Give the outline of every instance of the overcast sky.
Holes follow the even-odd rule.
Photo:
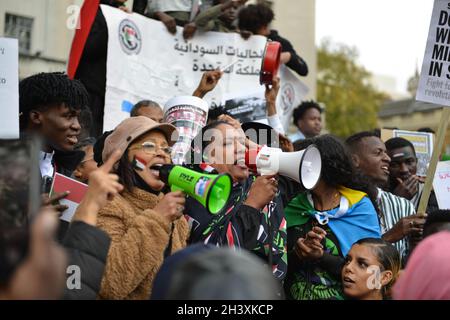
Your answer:
[[[419,73],[421,68],[434,0],[316,0],[316,44],[320,43],[321,39],[329,37],[335,42],[341,42],[358,48],[360,55],[359,62],[372,72],[377,74],[393,76],[397,81],[397,90],[405,93],[407,80],[414,72],[416,64],[419,64]]]

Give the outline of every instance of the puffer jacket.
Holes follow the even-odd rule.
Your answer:
[[[74,286],[73,288],[66,286],[64,294],[64,299],[75,300],[95,300],[99,291],[105,267],[107,256],[110,246],[110,237],[103,231],[95,227],[80,221],[76,221],[71,223],[70,227],[66,234],[62,244],[68,253],[69,257],[69,271],[72,271],[67,274],[69,284],[75,281],[80,281],[80,287]]]

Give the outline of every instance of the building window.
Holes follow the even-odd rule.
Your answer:
[[[12,14],[6,13],[5,18],[5,28],[4,33],[6,37],[17,38],[19,41],[19,53],[29,54],[31,49],[31,40],[33,20],[34,19],[25,17]]]

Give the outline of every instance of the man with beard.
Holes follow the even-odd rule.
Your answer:
[[[411,202],[381,189],[389,182],[389,165],[391,160],[387,153],[386,148],[382,140],[374,132],[361,132],[348,137],[346,142],[352,155],[353,164],[378,187],[378,204],[380,212],[380,223],[383,235],[383,239],[394,244],[397,248],[403,261],[409,252],[408,244],[405,238],[408,238],[413,244],[421,240],[423,232],[423,226],[426,218],[417,216]]]

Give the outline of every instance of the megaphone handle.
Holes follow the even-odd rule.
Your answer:
[[[175,185],[172,185],[171,188],[172,193],[173,192],[178,191],[183,191],[183,189]]]

